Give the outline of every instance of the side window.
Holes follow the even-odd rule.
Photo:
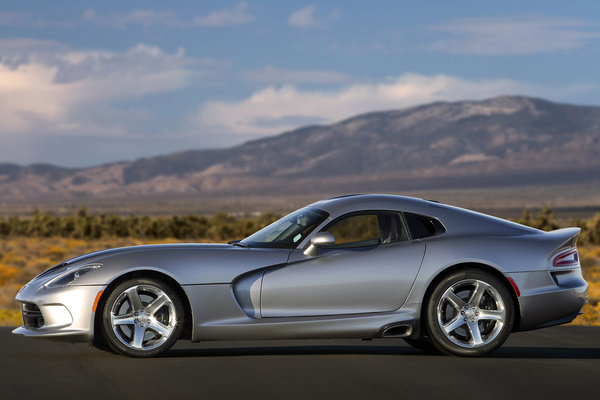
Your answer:
[[[405,213],[404,216],[413,239],[418,239],[428,237],[445,232],[444,228],[439,221],[433,218],[421,215],[409,213]]]
[[[399,213],[387,212],[374,212],[368,213],[352,214],[348,216],[340,218],[323,230],[333,234],[335,238],[335,248],[346,247],[361,247],[392,243],[407,239]]]

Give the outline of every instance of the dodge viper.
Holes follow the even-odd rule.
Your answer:
[[[348,195],[323,200],[297,210],[244,239],[224,244],[178,244],[137,246],[105,250],[73,258],[49,269],[25,285],[15,297],[21,306],[23,325],[12,332],[28,336],[108,344],[115,352],[136,357],[150,357],[165,353],[179,338],[195,341],[326,338],[403,338],[416,348],[461,356],[480,356],[499,348],[511,332],[535,329],[573,321],[587,300],[587,282],[583,279],[576,246],[580,228],[567,228],[546,232],[480,213],[427,200],[391,195]]]

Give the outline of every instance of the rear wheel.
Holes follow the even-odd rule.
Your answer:
[[[512,330],[514,318],[514,306],[510,293],[503,283],[494,276],[484,271],[472,269],[466,269],[451,274],[438,283],[431,295],[427,307],[427,324],[429,336],[436,347],[446,354],[462,356],[478,356],[486,354],[496,349],[503,344]]]
[[[150,357],[159,355],[169,349],[180,338],[183,328],[183,320],[184,312],[182,303],[175,291],[169,286],[160,280],[149,278],[140,278],[125,281],[114,288],[109,295],[103,310],[103,329],[105,338],[111,348],[117,352],[130,356],[139,357]]]

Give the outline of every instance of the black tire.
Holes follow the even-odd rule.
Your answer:
[[[175,291],[168,285],[160,280],[152,278],[138,278],[125,281],[116,286],[109,294],[102,310],[102,328],[105,340],[115,352],[134,357],[155,357],[167,351],[181,336],[183,328],[184,309],[181,300]]]
[[[427,302],[426,311],[428,335],[435,346],[441,351],[449,355],[462,356],[482,356],[495,350],[505,342],[512,330],[514,319],[514,307],[513,300],[506,286],[497,278],[491,274],[477,269],[463,269],[450,274],[438,282]]]
[[[404,338],[405,342],[417,349],[424,352],[429,353],[435,353],[439,352],[428,336],[422,336],[417,339]]]

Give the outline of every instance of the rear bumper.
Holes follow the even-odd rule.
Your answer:
[[[572,270],[558,278],[547,271],[513,273],[508,276],[514,279],[521,292],[519,299],[520,315],[520,324],[516,330],[523,331],[571,322],[579,314],[581,309],[588,301],[588,284],[582,277],[580,269]]]

